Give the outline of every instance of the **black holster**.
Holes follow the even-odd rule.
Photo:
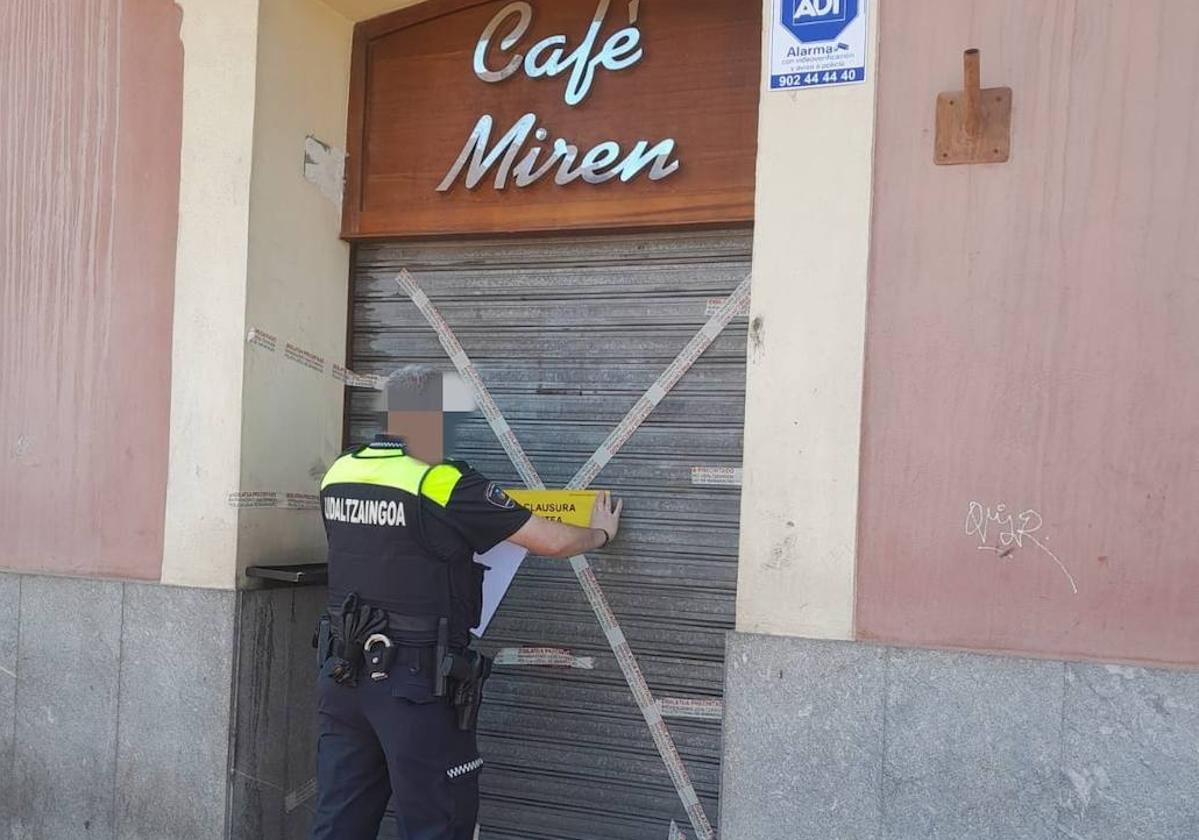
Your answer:
[[[492,660],[474,650],[467,649],[460,652],[448,652],[441,660],[440,673],[449,683],[451,702],[457,713],[458,728],[463,731],[473,730],[476,726],[483,695],[483,687],[492,670]]]

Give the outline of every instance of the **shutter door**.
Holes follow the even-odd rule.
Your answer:
[[[453,328],[548,487],[564,485],[707,319],[714,299],[728,295],[749,272],[751,235],[744,231],[361,243],[355,250],[351,367],[363,373],[385,373],[413,361],[452,369],[432,330],[391,279],[406,266]],[[503,646],[556,647],[595,658],[595,670],[500,666],[488,684],[479,733],[485,761],[481,818],[484,840],[664,840],[672,818],[691,836],[688,820],[627,685],[567,561],[528,559],[481,646],[488,654]],[[732,322],[602,472],[593,486],[610,489],[625,499],[624,526],[614,545],[589,557],[656,698],[720,699],[722,693],[724,634],[733,628],[740,487],[706,484],[693,476],[693,467],[741,467],[747,319],[741,315]],[[720,748],[720,721],[670,718],[666,720],[708,817],[717,825]],[[480,415],[462,428],[454,453],[494,479],[520,487],[516,473]],[[349,402],[350,439],[361,442],[382,429],[367,393],[355,392]]]

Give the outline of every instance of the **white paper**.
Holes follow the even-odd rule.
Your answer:
[[[471,630],[475,636],[482,638],[527,554],[527,550],[510,542],[502,542],[483,555],[475,555],[474,561],[490,568],[484,577],[483,592],[483,602],[480,624]]]

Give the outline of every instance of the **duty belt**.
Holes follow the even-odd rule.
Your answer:
[[[440,619],[435,617],[421,616],[412,616],[386,611],[388,635],[393,642],[407,646],[431,646],[437,644]]]
[[[360,667],[364,664],[372,681],[379,682],[387,679],[399,648],[415,652],[432,648],[433,696],[448,699],[457,713],[459,729],[469,730],[475,727],[482,697],[482,689],[491,672],[491,660],[468,647],[450,647],[449,642],[449,619],[444,617],[436,618],[404,615],[360,604],[355,593],[350,593],[341,609],[322,617],[314,641],[322,667],[327,657],[334,660],[331,675],[339,685],[354,685]]]
[[[437,644],[440,619],[432,616],[412,616],[398,613],[377,607],[378,614],[386,620],[386,634],[394,643],[406,646],[433,646]],[[339,635],[341,608],[330,608],[329,612],[333,620],[335,635]]]
[[[436,644],[433,661],[434,673],[433,696],[441,698],[448,697],[457,714],[459,728],[465,732],[475,728],[482,699],[483,686],[491,672],[491,659],[469,648],[451,648],[448,643],[448,618],[435,619],[436,629]],[[375,681],[385,680],[395,659],[396,647],[392,639],[381,633],[368,638],[364,646],[365,659],[370,669],[370,678]],[[398,616],[401,622],[411,628],[424,620]]]

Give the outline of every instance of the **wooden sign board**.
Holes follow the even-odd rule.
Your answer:
[[[527,0],[434,0],[359,24],[354,39],[343,235],[346,239],[740,222],[752,221],[760,60],[760,4],[734,0]]]

